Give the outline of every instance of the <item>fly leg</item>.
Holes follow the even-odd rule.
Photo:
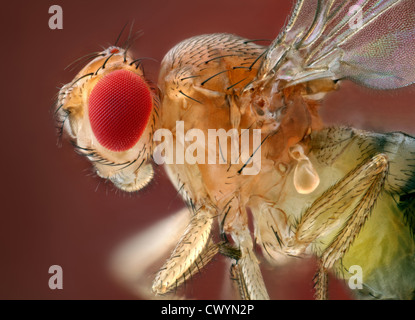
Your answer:
[[[296,236],[296,246],[302,247],[306,247],[313,242],[331,234],[336,234],[331,241],[323,250],[319,258],[319,269],[315,278],[316,294],[316,299],[323,299],[327,298],[327,271],[332,268],[336,261],[342,258],[358,234],[369,217],[377,198],[383,189],[388,169],[388,161],[386,156],[382,154],[378,154],[351,171],[344,178],[321,195],[303,215],[297,227]]]
[[[388,167],[387,159],[383,156],[379,156],[378,159],[372,160],[373,162],[375,174],[372,181],[369,185],[361,200],[354,209],[353,212],[348,219],[345,225],[340,232],[330,244],[323,252],[320,258],[321,262],[321,266],[319,272],[327,274],[327,271],[333,267],[334,263],[343,257],[345,253],[359,233],[369,216],[377,198],[383,189]],[[317,295],[319,292],[319,286],[317,283]]]
[[[315,292],[314,296],[316,300],[328,300],[328,274],[327,272],[322,265],[323,264],[321,260],[322,259],[319,259],[318,264],[318,270],[313,279]]]
[[[239,242],[240,258],[231,266],[231,278],[237,282],[239,294],[243,300],[269,300],[269,296],[267,292],[259,265],[259,262],[253,250],[253,242],[249,231],[247,228],[238,231],[238,234],[233,236],[236,242]]]
[[[155,294],[165,294],[175,289],[189,278],[196,273],[213,258],[219,250],[218,245],[213,243],[210,238],[213,219],[213,211],[203,207],[195,212],[191,218],[189,223],[175,248],[172,253],[158,273],[153,283],[152,289]]]
[[[269,300],[269,296],[263,279],[258,260],[255,254],[253,240],[248,225],[246,208],[240,206],[235,196],[228,204],[226,212],[221,224],[223,229],[222,231],[230,234],[235,244],[236,250],[235,249],[229,253],[229,249],[222,245],[220,252],[228,257],[233,258],[234,262],[231,268],[231,278],[236,281],[239,293],[241,298],[247,300]]]

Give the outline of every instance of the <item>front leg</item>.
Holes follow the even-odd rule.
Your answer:
[[[320,256],[319,269],[315,278],[316,284],[316,299],[327,299],[327,271],[332,268],[335,262],[342,258],[357,236],[368,218],[373,208],[377,198],[383,189],[388,169],[388,161],[385,155],[378,154],[353,170],[340,181],[320,196],[306,212],[302,217],[297,227],[296,236],[296,242],[306,247],[313,242],[333,232],[338,232],[331,242],[323,251]]]
[[[219,252],[219,247],[211,241],[210,236],[213,220],[213,212],[203,206],[202,208],[193,213],[189,223],[178,243],[172,253],[170,257],[165,263],[158,273],[153,283],[152,289],[155,294],[165,294],[176,288],[197,272],[211,260]]]

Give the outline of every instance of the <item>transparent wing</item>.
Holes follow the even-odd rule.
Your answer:
[[[290,85],[317,79],[328,78],[335,80],[347,78],[364,85],[379,89],[392,89],[406,86],[415,82],[415,0],[361,0],[354,2],[343,0],[297,0],[291,17],[283,31],[271,45],[265,57],[258,74],[259,79],[271,76],[278,80],[285,80]]]
[[[155,296],[151,289],[155,274],[178,242],[190,220],[189,209],[185,208],[156,223],[143,232],[140,232],[123,243],[114,251],[111,263],[111,270],[115,278],[124,286],[140,297],[146,299],[162,299],[162,296]],[[174,298],[172,295],[164,297],[170,299]]]

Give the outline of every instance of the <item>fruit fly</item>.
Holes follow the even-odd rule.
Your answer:
[[[128,274],[126,265],[135,266],[136,278],[146,279],[145,269],[174,248],[156,275],[151,286],[152,293],[159,296],[171,292],[204,267],[217,253],[229,257],[231,276],[241,297],[245,299],[270,299],[260,269],[260,255],[272,265],[284,264],[290,257],[316,256],[319,266],[314,279],[316,299],[328,299],[328,273],[332,272],[341,279],[351,279],[353,267],[358,267],[363,273],[361,286],[355,292],[357,298],[393,299],[415,299],[415,138],[401,132],[381,134],[345,127],[326,127],[318,114],[323,97],[349,80],[374,89],[397,89],[415,82],[415,6],[412,0],[360,1],[352,7],[349,1],[298,0],[286,25],[276,39],[267,48],[238,36],[227,34],[200,35],[183,41],[168,51],[161,64],[157,89],[148,83],[125,48],[111,47],[100,53],[72,81],[61,89],[56,113],[65,120],[63,127],[72,139],[75,148],[92,162],[99,176],[110,180],[124,191],[134,191],[143,188],[152,178],[152,163],[162,161],[171,180],[187,204],[186,209],[157,224],[120,253],[121,270]],[[211,144],[204,140],[213,131],[227,133],[225,142],[218,135]],[[195,152],[199,161],[179,161],[181,151],[193,159]],[[159,129],[167,130],[171,135],[160,133]],[[156,152],[162,143],[164,151]],[[254,133],[260,131],[256,140]]]

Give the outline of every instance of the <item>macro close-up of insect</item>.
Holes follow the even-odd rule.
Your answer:
[[[272,299],[262,269],[264,265],[273,270],[302,258],[313,257],[317,262],[313,280],[316,299],[330,299],[329,275],[348,283],[354,299],[415,299],[415,138],[403,132],[374,132],[343,125],[327,125],[321,116],[321,107],[328,96],[350,82],[377,92],[410,86],[415,80],[415,4],[413,0],[363,0],[354,2],[339,0],[297,0],[281,32],[270,42],[249,39],[228,33],[203,34],[183,39],[166,53],[160,64],[157,83],[148,79],[143,69],[146,58],[135,57],[130,48],[138,34],[125,26],[113,45],[85,56],[80,61],[86,64],[73,80],[60,88],[55,108],[59,131],[70,140],[76,151],[91,162],[95,173],[121,190],[129,193],[142,192],[154,177],[154,167],[162,168],[186,205],[184,209],[172,214],[140,233],[135,239],[121,247],[114,258],[114,273],[142,296],[149,299],[186,297],[180,289],[219,256],[225,257],[230,285],[238,298],[252,300]],[[130,34],[123,45],[121,38],[124,33]]]

